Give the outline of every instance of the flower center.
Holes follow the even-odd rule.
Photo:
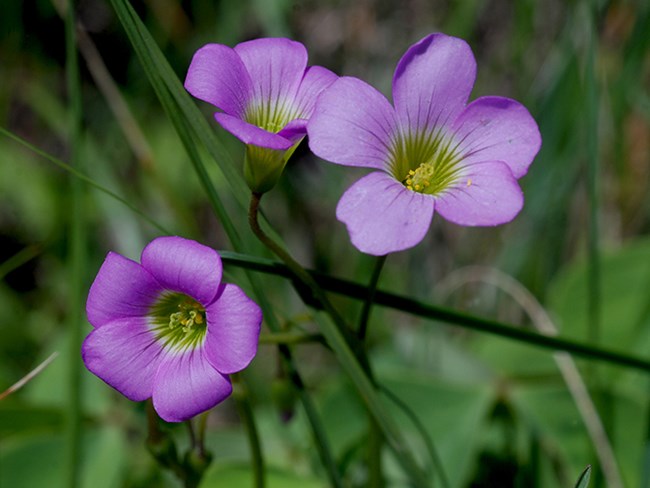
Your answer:
[[[413,191],[424,192],[429,187],[434,176],[434,165],[431,163],[422,163],[414,170],[409,170],[408,175],[404,182],[406,188]]]
[[[186,300],[178,304],[179,311],[170,314],[169,319],[169,326],[172,330],[180,326],[181,326],[183,332],[186,333],[190,332],[195,324],[199,326],[205,323],[205,310],[199,303],[188,297]]]
[[[461,164],[462,156],[459,145],[452,136],[445,133],[441,127],[424,132],[404,134],[395,146],[390,165],[390,171],[408,190],[425,194],[436,195],[443,192],[461,180],[463,168]]]
[[[299,115],[295,109],[287,102],[277,101],[252,104],[246,111],[245,116],[245,120],[251,124],[261,128],[272,133],[276,133],[283,129],[290,121],[296,119]]]
[[[202,344],[207,331],[206,309],[198,302],[189,296],[179,293],[166,293],[152,306],[149,317],[156,340],[161,341],[165,347],[183,351],[188,348],[195,348]]]

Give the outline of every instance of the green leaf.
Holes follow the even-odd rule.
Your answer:
[[[578,479],[576,483],[575,488],[588,488],[591,473],[591,469],[592,469],[590,465],[588,465]]]

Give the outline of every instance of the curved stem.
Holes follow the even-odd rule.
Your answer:
[[[370,413],[381,428],[382,432],[400,464],[415,484],[419,486],[428,486],[427,477],[415,460],[399,430],[378,396],[375,382],[372,377],[368,361],[360,342],[347,326],[345,322],[330,302],[323,290],[309,273],[280,246],[261,229],[258,220],[259,205],[262,194],[252,192],[248,218],[250,227],[260,241],[264,244],[282,260],[297,279],[303,283],[322,306],[333,323],[326,320],[319,321],[322,332],[340,364],[349,376]]]
[[[265,470],[261,444],[252,408],[249,399],[249,395],[243,379],[240,374],[233,374],[231,377],[234,384],[239,390],[233,395],[240,418],[245,428],[251,453],[254,479],[254,486],[257,488],[265,488]]]
[[[433,466],[434,466],[439,477],[443,488],[450,488],[451,485],[445,472],[443,464],[436,449],[427,432],[425,427],[417,416],[405,402],[398,396],[386,387],[382,386],[381,390],[411,421],[420,434],[424,442]]]
[[[250,204],[248,218],[250,226],[256,236],[264,245],[281,259],[289,269],[302,283],[308,287],[313,296],[320,304],[333,321],[339,333],[362,365],[366,373],[370,376],[370,369],[366,358],[359,341],[326,296],[322,289],[308,272],[282,247],[266,234],[259,224],[258,218],[260,201],[264,194],[253,192]]]
[[[367,328],[372,306],[376,292],[379,278],[387,257],[387,255],[377,257],[373,270],[370,282],[368,286],[368,295],[363,307],[360,317],[358,331],[358,336],[361,341],[365,339],[367,332]]]

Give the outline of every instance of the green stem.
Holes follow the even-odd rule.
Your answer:
[[[296,278],[309,288],[314,297],[324,309],[333,323],[326,320],[320,321],[321,329],[340,364],[349,376],[373,417],[380,427],[388,443],[404,470],[417,486],[428,486],[427,478],[413,457],[397,427],[383,405],[377,394],[375,383],[371,376],[369,364],[365,352],[357,338],[350,330],[330,302],[321,288],[307,271],[261,229],[258,220],[259,206],[262,195],[253,192],[250,205],[248,218],[250,227],[259,240],[263,243],[283,261]]]
[[[381,430],[372,416],[369,416],[368,421],[368,487],[375,488],[382,488],[384,485],[384,481],[382,471],[382,464],[381,460],[383,440]]]
[[[27,148],[31,151],[47,160],[66,171],[79,180],[98,190],[123,204],[133,212],[142,218],[163,234],[169,235],[173,234],[145,214],[127,200],[101,185],[94,180],[65,162],[51,155],[2,127],[0,127],[0,133]]]
[[[422,438],[424,442],[432,464],[436,471],[441,482],[441,486],[444,488],[450,488],[451,485],[445,472],[444,467],[439,455],[424,426],[418,417],[402,399],[386,387],[382,386],[381,390],[412,422]]]
[[[360,317],[358,331],[358,336],[361,341],[364,341],[367,333],[367,326],[369,319],[374,298],[376,293],[378,281],[388,255],[384,255],[376,258],[370,282],[367,289],[368,293],[367,298],[364,303]]]
[[[198,416],[198,431],[196,437],[196,449],[200,456],[204,458],[208,458],[208,454],[205,445],[205,436],[207,428],[207,422],[209,415],[210,411],[209,410]]]
[[[303,380],[295,366],[290,349],[285,345],[279,345],[279,349],[285,370],[289,378],[297,390],[302,405],[311,427],[315,445],[322,463],[326,470],[329,480],[331,486],[338,488],[343,486],[337,466],[325,431],[316,408],[312,399],[306,388]]]
[[[382,452],[383,438],[380,427],[370,414],[368,421],[368,487],[382,488],[384,485],[382,470]],[[358,327],[358,339],[363,342],[366,337],[368,324],[376,291],[379,278],[387,257],[387,254],[376,258],[371,277],[367,290],[367,297],[363,304]]]
[[[259,224],[258,218],[259,214],[259,206],[263,194],[259,193],[253,192],[250,204],[248,219],[251,228],[258,239],[270,250],[284,262],[294,276],[305,285],[308,287],[313,296],[321,305],[334,323],[338,331],[364,368],[366,374],[370,375],[370,368],[360,342],[352,333],[349,327],[331,303],[324,293],[322,289],[308,272],[281,246],[265,233]]]
[[[401,311],[411,315],[458,326],[467,329],[487,333],[549,350],[564,351],[583,358],[600,361],[645,372],[650,372],[650,361],[608,349],[589,345],[581,342],[554,336],[548,336],[522,329],[512,325],[467,314],[456,310],[436,306],[389,292],[377,290],[374,300],[375,304]],[[224,264],[285,277],[293,277],[288,267],[278,262],[251,256],[247,256],[227,251],[220,251]],[[309,269],[308,272],[323,290],[360,300],[367,300],[367,291],[365,285],[327,275]]]
[[[232,374],[231,378],[233,382],[233,386],[237,389],[233,395],[240,418],[246,432],[251,453],[254,479],[254,486],[257,488],[265,488],[265,470],[262,450],[254,415],[250,402],[249,394],[243,379],[240,374]]]
[[[585,115],[587,147],[588,194],[589,208],[588,237],[588,296],[589,340],[594,344],[598,344],[600,340],[600,320],[601,316],[600,307],[600,274],[599,237],[599,184],[598,137],[598,89],[595,68],[596,46],[596,13],[597,7],[591,0],[588,4],[590,34],[587,49],[587,57],[585,79]]]
[[[288,345],[292,345],[308,343],[325,343],[324,337],[320,334],[314,333],[310,334],[306,333],[300,333],[283,332],[279,333],[272,333],[260,334],[259,343],[269,345],[277,345],[281,344]]]
[[[69,247],[71,277],[70,281],[69,345],[68,383],[69,387],[66,429],[66,485],[71,488],[79,486],[82,435],[81,360],[78,352],[81,348],[83,329],[83,321],[82,314],[85,290],[84,275],[87,260],[83,185],[75,177],[71,182],[71,222]],[[67,88],[69,100],[71,158],[72,166],[79,167],[81,163],[81,119],[82,115],[81,100],[81,89],[75,35],[74,0],[68,0],[65,23]]]

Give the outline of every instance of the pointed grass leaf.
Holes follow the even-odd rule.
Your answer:
[[[582,473],[578,479],[576,483],[575,488],[586,488],[590,485],[589,484],[591,473],[591,469],[592,469],[590,465],[588,465]]]

